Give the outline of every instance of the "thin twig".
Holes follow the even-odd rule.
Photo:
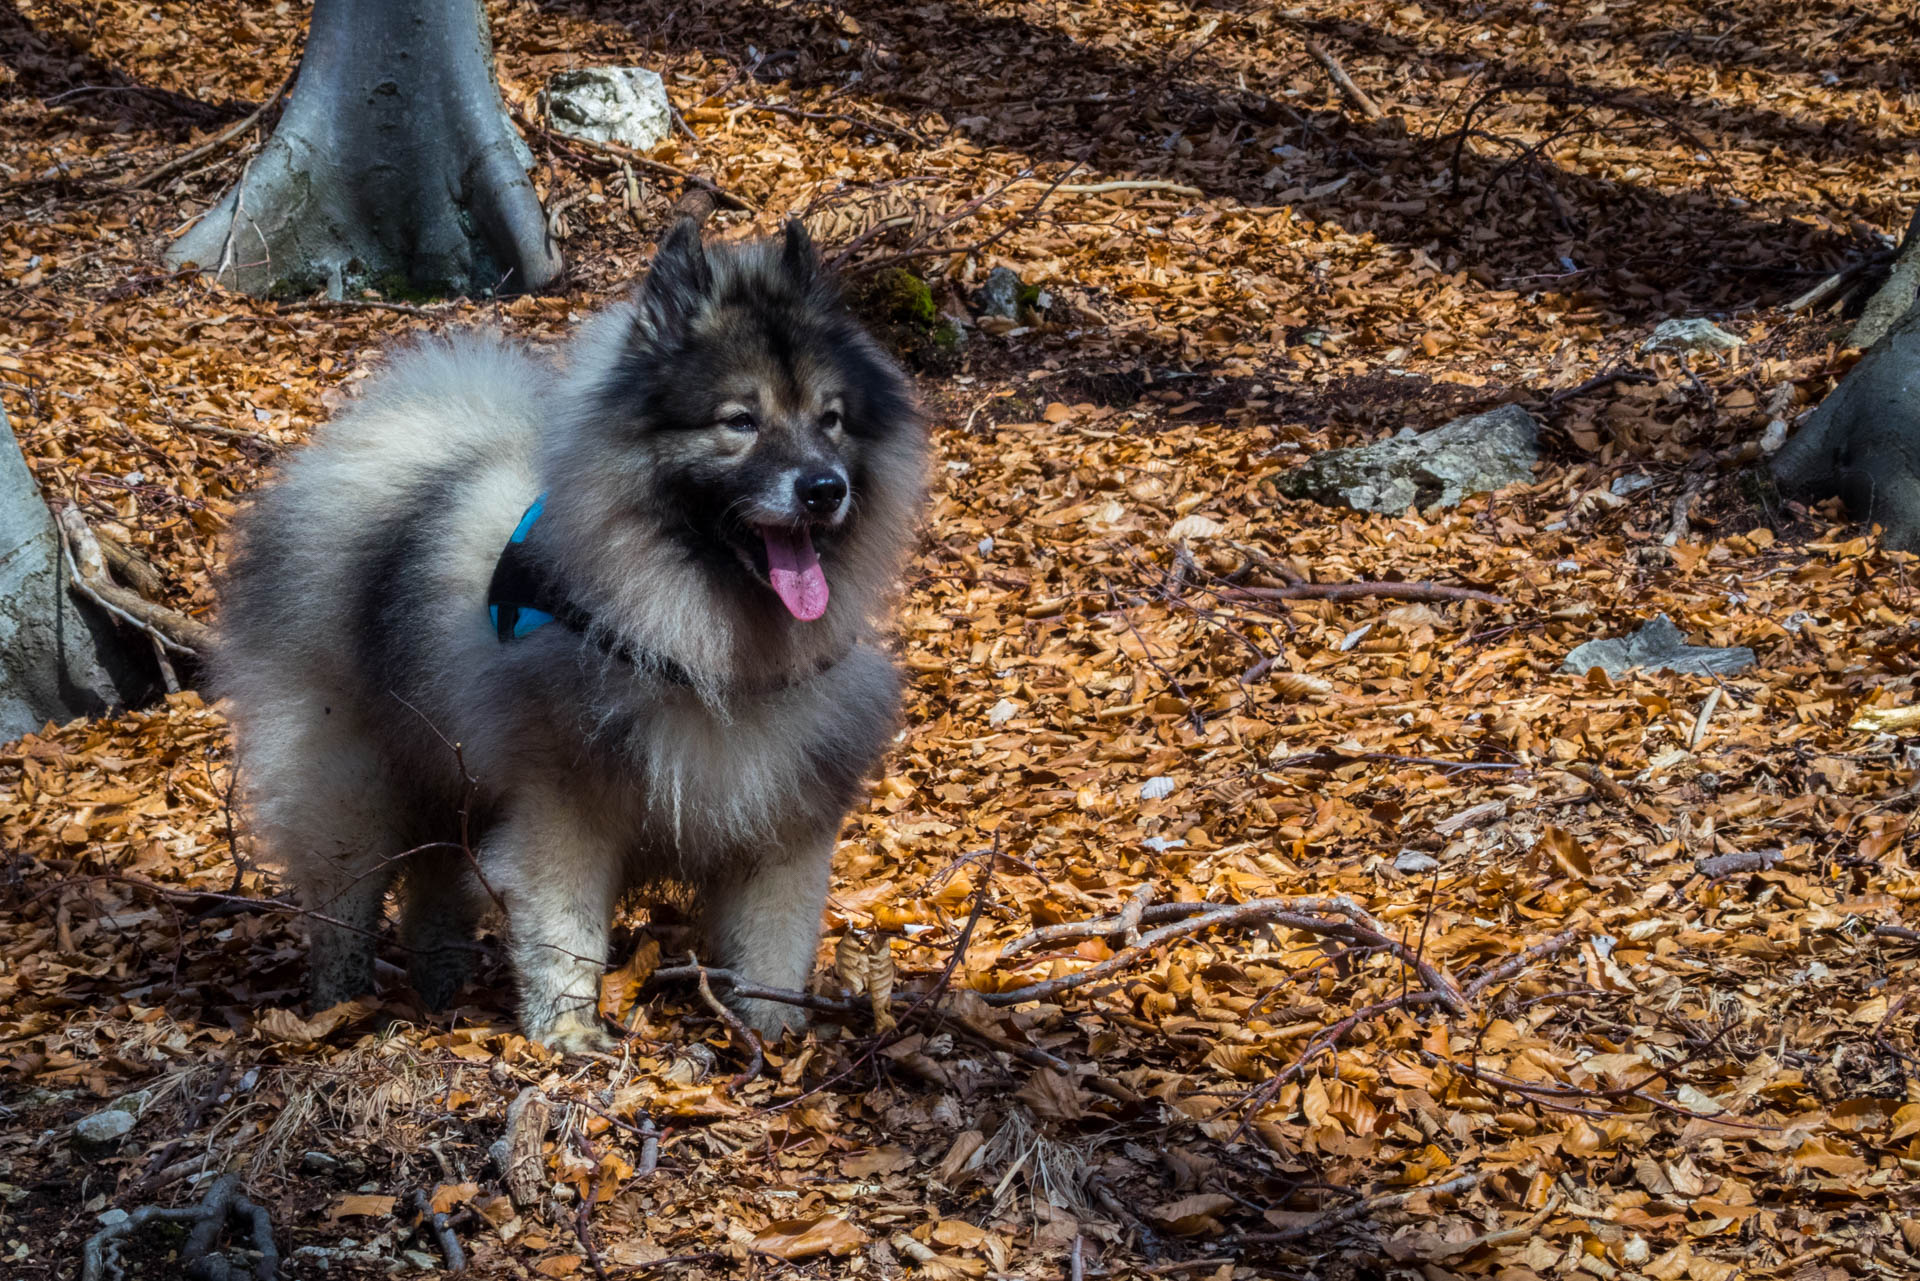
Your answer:
[[[1343,895],[1258,899],[1235,904],[1191,903],[1162,904],[1144,909],[1141,921],[1175,920],[1141,935],[1137,943],[1088,968],[1021,987],[981,995],[986,1004],[998,1006],[1050,999],[1065,991],[1091,983],[1134,964],[1161,944],[1219,926],[1266,923],[1354,942],[1390,953],[1420,976],[1427,989],[1454,1013],[1466,1014],[1469,1004],[1452,979],[1433,963],[1418,956],[1356,902]],[[1118,916],[1086,924],[1087,936],[1106,936],[1119,926]],[[1031,945],[1030,935],[1003,948],[1001,960]]]
[[[333,311],[378,310],[419,317],[429,317],[454,310],[457,304],[448,304],[426,307],[377,299],[312,299],[278,305],[275,312],[282,315],[310,311]]]
[[[1469,1000],[1476,1000],[1491,987],[1513,976],[1537,961],[1556,955],[1585,936],[1582,931],[1575,929],[1561,932],[1504,960],[1466,986],[1464,993]]]
[[[764,1055],[759,1039],[739,1016],[716,997],[709,983],[707,970],[700,966],[696,956],[689,952],[687,961],[698,970],[698,990],[703,1000],[728,1028],[737,1042],[749,1052],[748,1066],[731,1081],[731,1088],[737,1089],[758,1076],[764,1065]]]
[[[1323,65],[1335,85],[1368,120],[1380,120],[1384,113],[1377,103],[1354,82],[1336,57],[1316,40],[1309,39],[1305,41],[1306,51]]]
[[[275,91],[271,94],[252,112],[209,141],[145,173],[122,185],[122,189],[129,191],[144,189],[185,168],[207,155],[219,150],[254,126],[290,89],[298,72],[299,64],[298,60]]]
[[[1246,1242],[1277,1243],[1315,1237],[1358,1220],[1403,1207],[1417,1195],[1456,1195],[1473,1189],[1491,1175],[1492,1171],[1476,1171],[1438,1184],[1412,1188],[1356,1201],[1308,1222],[1274,1232],[1246,1234],[1238,1239]]]
[[[1373,597],[1420,602],[1460,602],[1469,601],[1495,605],[1506,604],[1505,598],[1476,589],[1429,582],[1405,582],[1300,583],[1281,587],[1222,587],[1217,593],[1225,599],[1300,600],[1312,599],[1339,602]]]

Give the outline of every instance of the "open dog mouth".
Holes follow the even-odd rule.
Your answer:
[[[814,527],[765,524],[743,530],[735,548],[757,577],[774,591],[793,617],[802,621],[815,621],[826,612],[831,592],[813,539]]]

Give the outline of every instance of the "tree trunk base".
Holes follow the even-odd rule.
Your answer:
[[[151,661],[135,652],[145,641],[129,641],[112,622],[77,599],[69,585],[59,534],[4,417],[0,412],[0,741],[11,740],[54,722],[103,713],[111,708],[146,701],[159,693]]]
[[[527,172],[531,158],[501,103],[483,14],[476,0],[318,0],[296,84],[281,122],[232,190],[173,245],[167,256],[172,267],[196,265],[229,287],[260,296],[297,297],[321,291],[340,299],[370,288],[397,297],[523,293],[546,287],[559,275],[561,263]]]
[[[1920,307],[1910,307],[1901,319],[1868,351],[1772,461],[1773,477],[1783,490],[1817,498],[1839,496],[1853,514],[1882,526],[1886,546],[1920,552]]]

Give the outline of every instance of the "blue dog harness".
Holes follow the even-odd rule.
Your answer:
[[[529,545],[528,541],[542,515],[547,494],[543,493],[524,512],[498,559],[488,588],[487,609],[498,640],[505,643],[521,639],[554,622],[591,641],[603,652],[673,684],[689,686],[695,682],[686,670],[672,659],[625,645],[594,629],[592,615],[570,599]]]
[[[543,512],[547,494],[543,493],[525,510],[497,561],[488,589],[487,608],[498,641],[507,643],[524,638],[548,624],[557,623],[594,644],[600,650],[668,683],[684,686],[696,684],[685,667],[668,657],[618,642],[605,631],[594,629],[592,614],[572,601],[528,543]],[[845,654],[824,660],[814,670],[756,692],[772,693],[809,680],[836,665]]]

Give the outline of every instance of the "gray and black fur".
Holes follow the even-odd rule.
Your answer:
[[[384,894],[398,876],[413,985],[430,1006],[444,1005],[464,983],[472,935],[497,893],[504,906],[524,1030],[558,1049],[592,1049],[607,1042],[594,1011],[615,901],[627,889],[665,881],[690,888],[704,912],[713,958],[768,986],[802,988],[811,970],[836,833],[896,726],[898,677],[875,638],[923,502],[926,441],[905,377],[850,318],[797,223],[775,241],[704,248],[692,222],[669,235],[637,297],[598,316],[551,362],[492,335],[427,341],[399,355],[356,403],[293,459],[244,517],[224,595],[216,683],[231,705],[251,812],[264,845],[295,883],[309,916],[315,1003],[323,1007],[368,989]],[[509,534],[541,493],[548,497],[527,551],[591,624],[550,624],[519,640],[498,640],[485,610],[489,581]],[[823,617],[802,622],[771,589],[760,529],[809,530],[832,597]],[[786,1006],[741,1002],[752,1023],[769,1033],[799,1017]],[[480,876],[458,843],[464,808]],[[795,498],[810,483],[838,506]]]

